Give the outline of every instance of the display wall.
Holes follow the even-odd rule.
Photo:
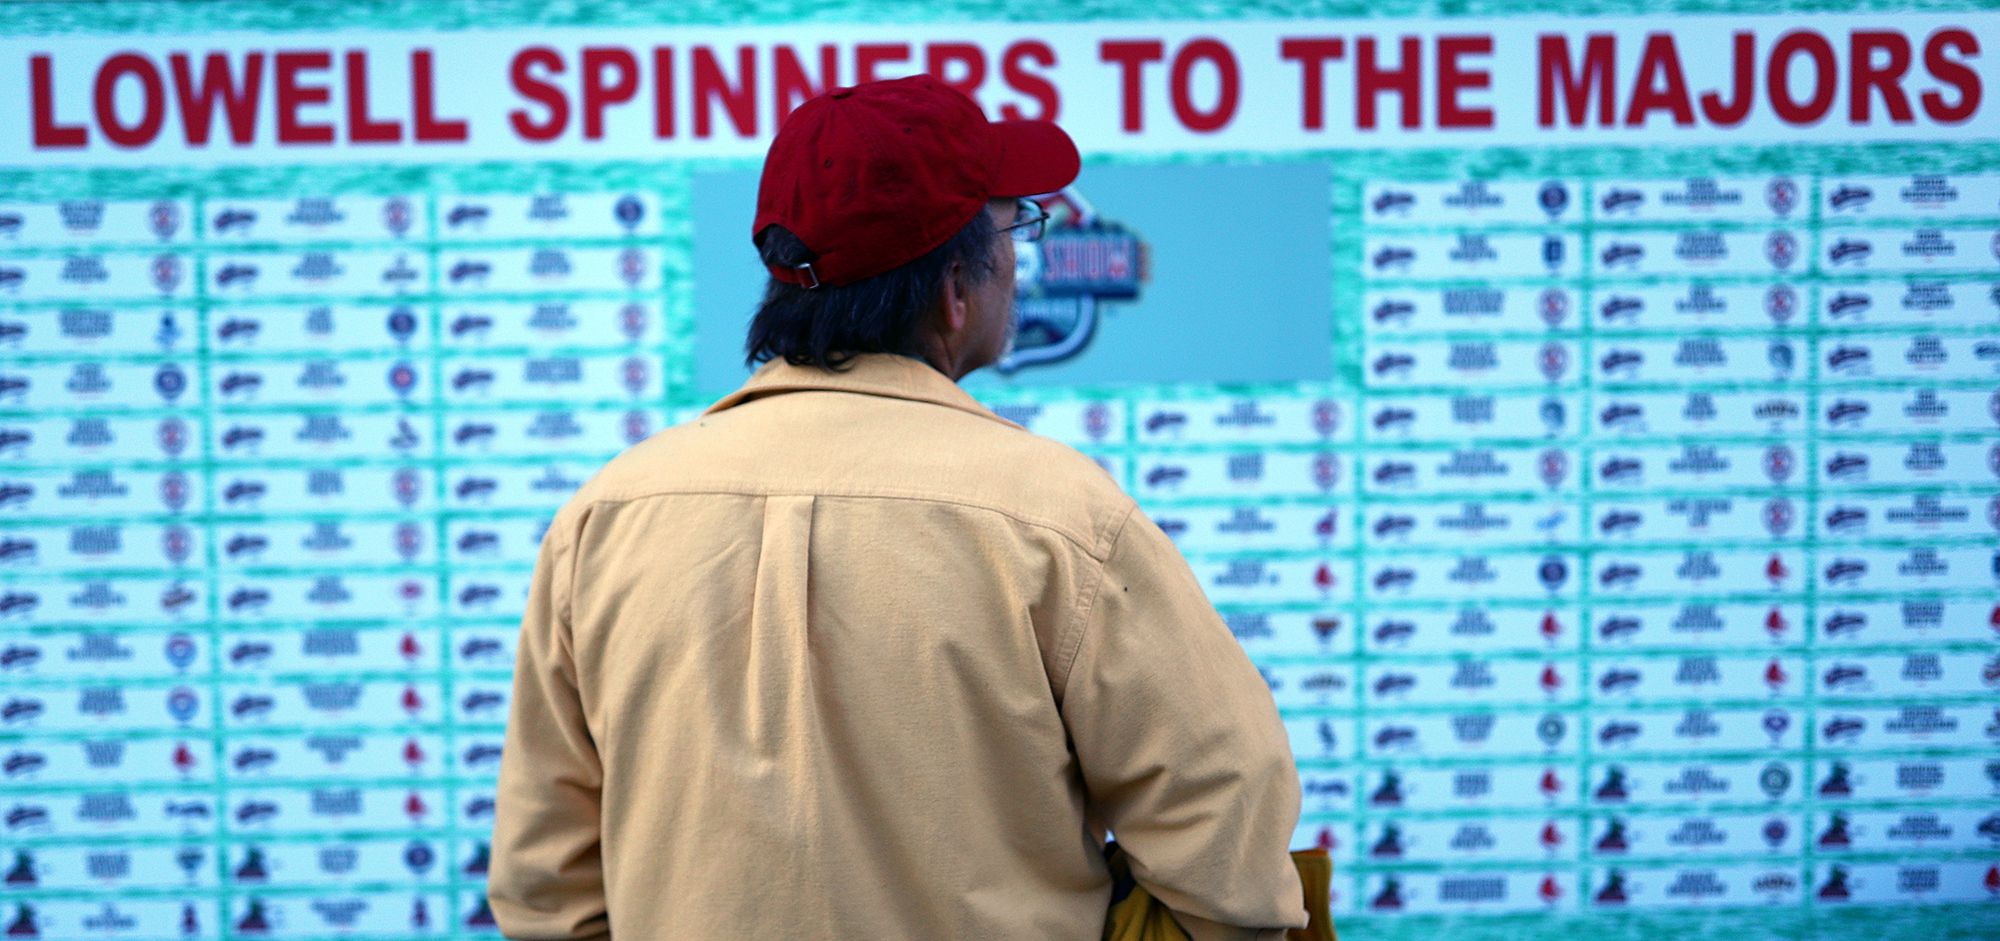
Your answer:
[[[1530,3],[1261,5],[834,3],[781,7],[313,2],[8,4],[0,17],[0,930],[22,938],[430,938],[492,935],[482,884],[519,613],[543,528],[563,499],[618,450],[700,410],[742,378],[741,333],[760,284],[748,232],[757,163],[782,113],[825,86],[932,69],[998,116],[1055,117],[1079,141],[1086,165],[1019,269],[1021,338],[1011,361],[966,383],[1000,414],[1095,457],[1175,540],[1271,688],[1295,747],[1305,798],[1294,846],[1329,848],[1343,938],[2000,936],[2000,112],[2000,14],[1969,5],[1587,4],[1556,17]]]

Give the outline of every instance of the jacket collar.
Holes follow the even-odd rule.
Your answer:
[[[889,397],[929,403],[964,411],[1016,428],[1022,427],[991,412],[946,376],[919,359],[889,353],[867,353],[855,355],[841,371],[793,365],[780,358],[765,363],[740,388],[714,403],[703,414],[714,414],[758,398],[791,392],[810,391],[835,391]]]

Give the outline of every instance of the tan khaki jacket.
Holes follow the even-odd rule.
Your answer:
[[[1271,695],[1170,541],[1089,458],[995,416],[923,361],[876,353],[838,373],[774,361],[696,420],[653,436],[612,461],[558,512],[543,542],[522,627],[499,789],[487,893],[503,934],[518,939],[1098,939],[1112,886],[1100,848],[1108,827],[1131,855],[1133,873],[1199,940],[1275,937],[1306,922],[1299,879],[1287,851],[1301,801],[1295,767]]]

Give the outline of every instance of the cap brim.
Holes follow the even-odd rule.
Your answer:
[[[1074,181],[1080,169],[1080,154],[1068,134],[1052,122],[1029,120],[996,121],[990,125],[999,155],[990,193],[991,197],[1021,197],[1057,192]]]

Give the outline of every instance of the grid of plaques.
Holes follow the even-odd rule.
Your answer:
[[[490,926],[481,888],[518,613],[546,517],[599,463],[664,422],[666,353],[660,202],[650,193],[507,196],[428,194],[261,199],[201,198],[0,205],[0,343],[0,676],[4,676],[5,883],[8,936],[187,937],[430,934]]]
[[[2000,890],[2000,604],[2000,176],[1355,182],[1341,375],[1325,385],[992,393],[997,412],[1094,456],[1176,541],[1271,687],[1297,753],[1305,805],[1294,844],[1332,850],[1340,916],[1755,905],[1822,907],[1981,898]],[[0,920],[14,936],[434,938],[491,931],[480,889],[517,618],[541,530],[554,507],[618,448],[705,405],[666,374],[689,359],[668,328],[689,275],[664,196],[643,192],[506,197],[447,194],[0,204],[0,826]]]
[[[1324,808],[1332,840],[1351,839],[1352,907],[1373,912],[1973,900],[1994,882],[2000,658],[1995,656],[2000,396],[2000,177],[1579,179],[1364,185],[1358,542],[1355,710],[1300,710],[1295,724],[1321,723],[1318,743],[1300,734],[1301,762],[1359,768]]]
[[[1294,844],[1332,850],[1338,915],[1599,910],[1778,905],[1802,908],[1978,899],[2000,890],[1999,615],[1994,549],[2000,501],[2000,177],[1897,177],[1504,180],[1361,184],[1352,382],[1239,394],[1121,395],[1000,405],[1005,415],[1098,455],[1181,547],[1275,693],[1298,759],[1305,806]]]

